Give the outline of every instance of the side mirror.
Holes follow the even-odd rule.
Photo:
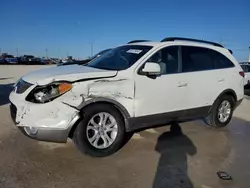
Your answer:
[[[161,69],[159,64],[157,63],[151,62],[147,62],[142,70],[142,72],[146,74],[147,75],[153,76],[154,75],[160,75],[161,73]]]

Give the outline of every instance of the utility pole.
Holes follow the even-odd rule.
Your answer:
[[[248,62],[250,62],[250,46],[249,49],[249,53]]]
[[[18,48],[16,48],[16,54],[17,58],[19,54],[18,52]]]
[[[2,51],[0,47],[0,57],[2,55]]]
[[[46,59],[48,59],[48,49],[47,48],[45,49],[46,53]]]

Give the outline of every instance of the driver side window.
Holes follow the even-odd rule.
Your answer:
[[[178,46],[170,46],[172,47],[167,47],[162,49],[158,51],[147,60],[147,62],[152,62],[157,63],[159,64],[161,69],[161,73],[162,75],[167,74],[171,74],[178,73]]]

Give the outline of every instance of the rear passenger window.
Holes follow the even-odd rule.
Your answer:
[[[213,52],[214,55],[213,56],[215,60],[215,63],[216,69],[229,68],[234,67],[234,64],[226,57],[218,52],[214,51]]]
[[[215,68],[214,61],[212,57],[212,55],[211,50],[205,48],[195,47],[186,46],[182,46],[182,72],[202,71],[206,70],[210,70]]]

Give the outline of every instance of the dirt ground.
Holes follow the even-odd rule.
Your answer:
[[[22,75],[32,70],[41,68],[41,66],[0,66],[0,184],[0,188],[89,188],[159,188],[182,188],[186,187],[191,188],[250,188],[250,118],[249,114],[250,108],[250,92],[246,90],[246,96],[241,106],[235,111],[234,116],[231,122],[226,128],[220,129],[214,129],[207,126],[201,121],[196,121],[180,124],[183,134],[177,136],[170,131],[170,126],[151,129],[134,134],[130,141],[119,151],[114,155],[104,158],[93,158],[83,155],[74,146],[70,139],[67,144],[58,144],[35,141],[26,137],[15,127],[10,118],[8,96],[12,88],[11,85]],[[217,176],[217,171],[227,171],[234,179],[230,181],[220,180]]]

